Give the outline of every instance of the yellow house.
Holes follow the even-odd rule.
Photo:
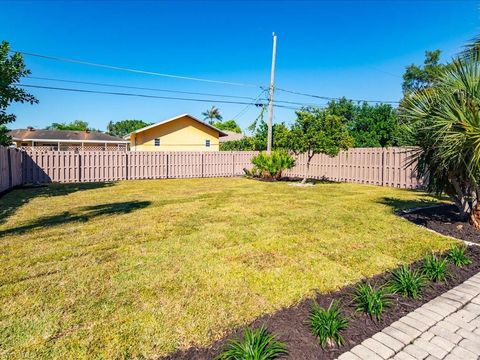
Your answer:
[[[211,125],[200,120],[188,114],[183,114],[173,118],[159,122],[137,130],[124,137],[130,140],[130,147],[131,151],[219,151],[219,138],[227,135],[227,134]]]

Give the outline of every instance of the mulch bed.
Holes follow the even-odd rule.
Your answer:
[[[467,221],[462,220],[456,206],[452,205],[443,205],[438,207],[422,209],[402,215],[403,217],[416,224],[426,227],[439,233],[459,239],[472,242],[480,243],[480,231],[476,229]]]
[[[355,285],[345,287],[335,292],[327,294],[318,294],[315,300],[323,307],[327,307],[333,299],[340,299],[343,306],[343,311],[350,319],[348,330],[341,332],[345,339],[345,344],[340,347],[324,350],[320,347],[318,340],[312,335],[308,326],[304,322],[308,318],[313,299],[303,300],[298,305],[283,309],[273,314],[264,316],[255,320],[250,326],[256,328],[264,325],[282,341],[287,344],[289,355],[285,358],[298,360],[305,359],[333,359],[350,349],[425,303],[463,282],[480,271],[480,247],[473,246],[468,249],[467,253],[472,261],[471,265],[459,268],[449,264],[451,276],[447,283],[431,283],[422,293],[421,299],[415,300],[407,299],[397,296],[391,297],[392,304],[383,315],[381,321],[375,321],[368,317],[355,311],[355,307],[351,302],[351,296],[354,291]],[[241,336],[245,328],[240,328],[233,332],[227,337],[216,342],[207,348],[192,348],[172,354],[164,359],[211,359],[218,355],[227,341]],[[389,279],[389,273],[384,273],[369,279],[371,283],[380,285]],[[421,266],[422,260],[412,265],[416,267]]]

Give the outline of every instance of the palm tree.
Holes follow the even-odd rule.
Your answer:
[[[222,117],[218,108],[212,105],[212,107],[201,114],[204,116],[204,120],[208,120],[209,125],[214,123],[214,120],[221,121],[222,119]]]
[[[428,190],[438,193],[444,192],[451,196],[457,205],[462,215],[470,221],[476,228],[480,228],[480,51],[469,51],[467,56],[463,54],[452,62],[450,66],[446,69],[436,85],[430,88],[416,91],[406,98],[400,109],[400,115],[406,122],[410,126],[418,132],[417,137],[421,149],[416,156],[419,175],[425,178]]]

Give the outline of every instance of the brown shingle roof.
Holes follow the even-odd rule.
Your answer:
[[[223,132],[227,134],[227,136],[222,137],[218,140],[221,142],[231,141],[236,140],[240,140],[244,138],[245,136],[244,134],[238,133],[231,131],[226,130]]]
[[[19,141],[31,140],[40,141],[44,140],[65,141],[85,141],[90,142],[94,141],[103,142],[117,142],[124,143],[128,142],[121,138],[95,131],[79,131],[57,130],[46,130],[14,129],[8,133],[14,140]]]

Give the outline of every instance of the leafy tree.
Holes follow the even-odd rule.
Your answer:
[[[425,179],[428,190],[438,193],[444,192],[451,196],[457,205],[462,215],[469,220],[476,228],[480,228],[480,94],[480,55],[472,52],[471,56],[457,59],[450,64],[433,87],[425,89],[418,89],[406,98],[401,108],[401,115],[405,122],[418,133],[416,139],[421,149],[416,157],[417,162],[418,174]]]
[[[267,147],[267,139],[268,125],[262,120],[260,120],[258,125],[255,130],[255,133],[250,137],[244,137],[243,139],[224,142],[220,144],[220,151],[264,151]],[[273,124],[272,131],[273,129],[273,149],[288,149],[289,133],[289,128],[283,123]]]
[[[50,125],[46,127],[46,129],[51,130],[64,130],[81,131],[85,131],[89,129],[88,127],[88,123],[84,121],[80,120],[76,120],[70,123],[57,123],[55,122]]]
[[[423,66],[419,66],[412,64],[407,67],[403,77],[403,81],[402,88],[405,96],[406,95],[411,92],[431,87],[436,83],[441,76],[447,65],[440,63],[440,59],[441,51],[437,49],[437,50],[425,52],[425,58]]]
[[[307,157],[306,170],[302,183],[305,183],[309,174],[310,162],[315,154],[325,154],[333,157],[337,155],[342,149],[346,150],[353,145],[353,139],[350,135],[347,126],[347,121],[345,118],[335,115],[324,109],[312,108],[305,108],[296,112],[297,118],[291,128],[289,135],[289,148],[297,154],[305,153]]]
[[[126,119],[128,120],[123,120],[115,122],[110,121],[107,126],[107,133],[113,136],[123,137],[132,132],[139,129],[150,125],[150,123],[147,123],[142,120],[130,120]]]
[[[219,109],[216,107],[212,105],[212,107],[201,114],[204,116],[204,120],[208,121],[209,124],[212,124],[217,120],[221,122],[223,118],[220,113]]]
[[[232,131],[237,133],[241,133],[242,131],[240,127],[236,122],[236,121],[232,119],[224,122],[220,121],[216,122],[215,121],[212,125],[221,130],[226,131]]]
[[[388,104],[382,104],[370,105],[365,102],[361,105],[357,106],[357,113],[354,121],[349,123],[350,132],[354,139],[354,147],[385,147],[397,145],[398,123],[396,112],[394,108]]]
[[[0,45],[0,145],[9,145],[11,141],[10,137],[7,134],[6,124],[13,122],[16,118],[15,114],[7,114],[7,108],[12,103],[28,103],[33,104],[38,103],[38,100],[32,95],[17,86],[21,78],[28,76],[31,72],[26,67],[23,61],[23,56],[19,53],[15,53],[9,57],[9,51],[10,47],[8,42],[3,41]]]
[[[12,140],[10,136],[8,134],[8,128],[4,125],[0,125],[0,145],[7,146],[11,145],[12,144]]]
[[[343,98],[337,101],[330,101],[327,106],[327,110],[331,114],[345,118],[347,122],[347,126],[354,140],[354,147],[381,147],[394,146],[398,145],[398,139],[400,131],[396,111],[390,104],[381,104],[371,105],[365,102],[361,104],[355,104],[353,101]]]

